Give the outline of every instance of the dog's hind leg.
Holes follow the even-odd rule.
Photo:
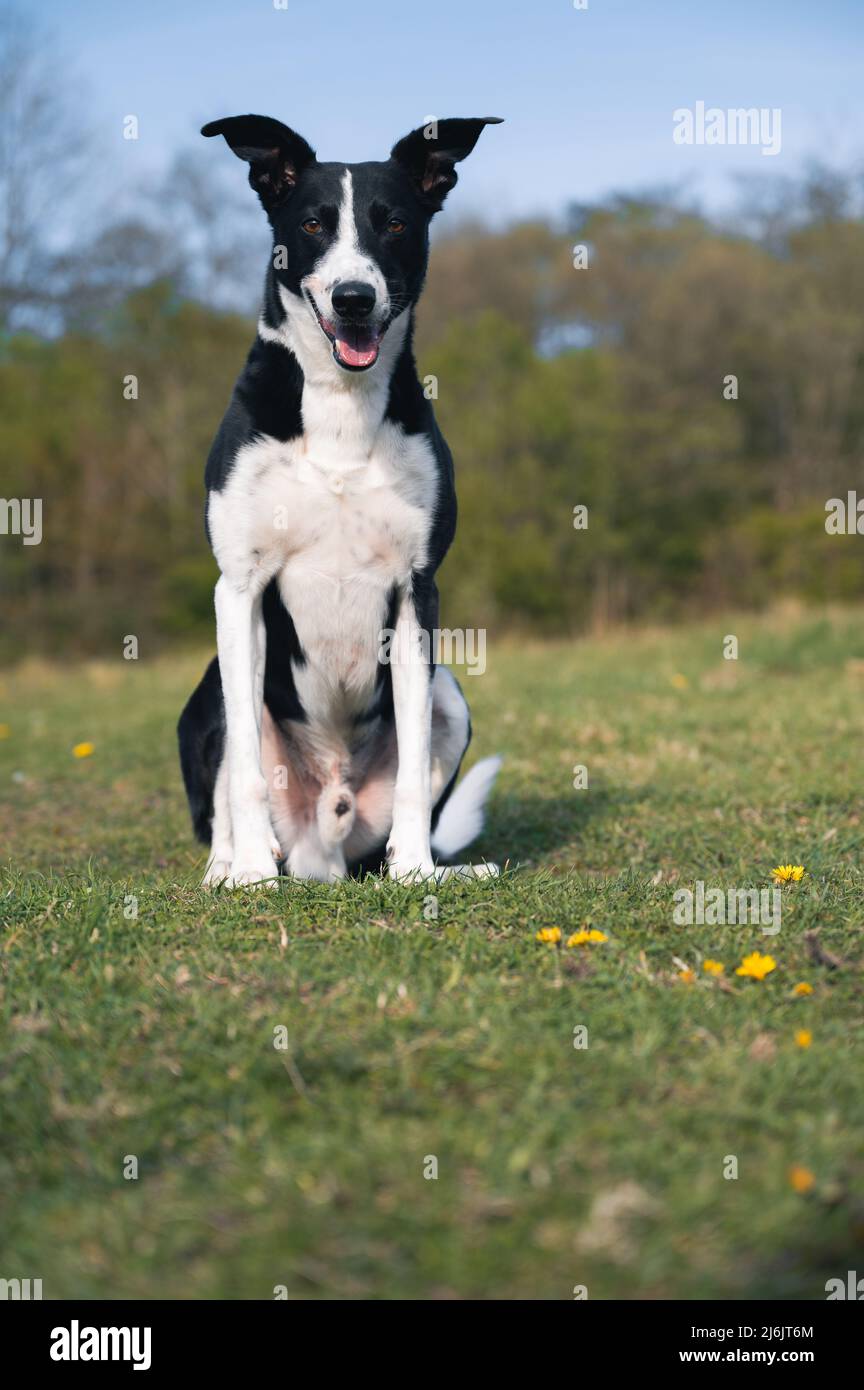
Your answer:
[[[231,881],[235,847],[230,800],[230,775],[225,736],[225,714],[218,658],[214,658],[183,711],[178,726],[181,765],[196,837],[211,847],[202,886],[211,886]],[[275,726],[265,705],[262,714],[262,746],[266,746]]]
[[[438,856],[450,857],[466,847],[480,832],[483,825],[483,806],[500,764],[500,759],[483,759],[458,783],[459,770],[472,735],[467,704],[455,677],[447,668],[438,667],[433,680],[431,734],[432,849]],[[356,819],[346,843],[346,856],[356,871],[378,871],[381,867],[392,818],[397,759],[397,740],[392,728],[385,734],[357,778]],[[453,865],[435,867],[434,876],[437,881],[452,877],[482,877],[497,873],[495,865]]]
[[[296,842],[289,856],[287,866],[289,873],[295,878],[326,882],[331,882],[347,877],[347,868],[344,854],[340,846],[326,845],[316,828],[309,827]]]
[[[290,725],[279,726],[265,705],[262,732],[262,767],[267,781],[271,822],[280,844],[287,874],[292,877],[326,882],[345,877],[347,872],[343,843],[353,826],[355,814],[355,797],[343,774],[337,758],[328,772],[323,771],[319,760],[311,755],[302,738]]]
[[[178,725],[180,760],[194,828],[198,839],[212,847],[203,884],[217,883],[228,877],[233,856],[230,810],[228,802],[227,761],[225,756],[224,709],[218,660],[214,658],[184,709]]]
[[[343,845],[353,827],[356,813],[356,803],[353,790],[348,784],[336,759],[316,799],[314,819],[310,818],[302,834],[296,842],[288,858],[288,869],[294,876],[327,882],[346,877],[347,867]]]
[[[223,755],[216,777],[213,796],[213,805],[211,841],[211,850],[202,886],[211,886],[229,879],[233,857],[233,847],[228,780],[228,759]]]

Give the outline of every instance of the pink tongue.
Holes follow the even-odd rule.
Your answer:
[[[345,340],[336,338],[336,347],[339,357],[346,365],[354,367],[366,367],[374,363],[378,354],[379,346],[377,341],[362,349],[351,345]]]

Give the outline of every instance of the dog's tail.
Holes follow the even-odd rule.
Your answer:
[[[472,842],[482,831],[484,823],[484,807],[502,763],[501,756],[494,756],[482,760],[474,765],[454,789],[443,807],[436,827],[432,836],[432,846],[436,853],[446,858],[453,856]]]

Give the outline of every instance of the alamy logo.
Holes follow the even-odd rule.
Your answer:
[[[858,1279],[857,1272],[849,1270],[845,1282],[840,1277],[827,1280],[825,1286],[828,1301],[841,1300],[864,1301],[864,1278]]]
[[[133,1370],[148,1370],[151,1364],[151,1328],[106,1327],[80,1326],[78,1320],[73,1319],[70,1327],[55,1327],[51,1333],[50,1358],[57,1361],[133,1361]]]
[[[382,629],[379,633],[378,660],[380,664],[410,665],[416,663],[427,665],[432,661],[437,665],[454,666],[466,666],[468,675],[482,675],[486,669],[486,629],[439,629],[415,631],[413,635],[403,628],[395,629]]]
[[[0,498],[0,534],[5,535],[11,534],[21,536],[23,545],[39,545],[42,539],[42,500],[26,498]]]
[[[675,908],[673,912],[673,920],[676,925],[760,925],[764,935],[776,935],[781,930],[782,896],[780,889],[706,889],[704,882],[699,880],[694,889],[678,889],[674,895]]]
[[[864,535],[864,496],[860,500],[855,491],[848,491],[846,499],[836,498],[829,499],[825,504],[826,516],[825,529],[828,534],[837,535]]]
[[[693,108],[678,108],[673,113],[673,141],[680,145],[759,145],[763,156],[775,156],[781,152],[781,108],[736,108],[724,109],[706,106],[700,99]]]
[[[0,1300],[42,1300],[42,1279],[5,1279],[0,1279]]]

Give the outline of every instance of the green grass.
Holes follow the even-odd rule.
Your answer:
[[[490,645],[488,674],[465,681],[477,731],[471,757],[501,749],[507,757],[480,852],[511,865],[499,882],[440,887],[435,919],[423,889],[373,881],[211,895],[197,889],[203,858],[191,840],[175,757],[173,724],[204,657],[56,669],[29,664],[0,685],[2,825],[2,1022],[0,1199],[5,1207],[0,1277],[42,1277],[46,1297],[270,1298],[279,1284],[294,1298],[570,1298],[575,1284],[597,1297],[824,1298],[824,1280],[864,1267],[862,976],[864,913],[864,614],[850,612],[728,621],[554,646]],[[779,861],[805,864],[806,882],[784,891],[783,931],[772,939],[753,927],[676,927],[672,917],[674,890],[686,885],[765,886]],[[536,943],[538,928],[559,925],[565,935],[587,921],[608,935],[606,944],[563,950]],[[778,967],[761,983],[734,975],[743,954],[768,950]],[[796,1164],[813,1172],[810,1191],[795,1191],[788,1172]],[[740,660],[722,660],[722,637],[739,636]],[[726,964],[722,981],[701,972],[705,956]],[[576,763],[588,766],[589,790],[571,788]],[[124,1156],[138,1157],[138,1181],[123,1179]],[[725,1155],[738,1157],[738,1180],[723,1178]],[[72,744],[93,741],[93,757],[74,760]],[[588,1048],[573,1048],[576,1026],[588,1027]],[[428,1155],[437,1157],[438,1180],[423,1178]],[[812,1030],[812,1047],[795,1046],[798,1028]],[[276,1028],[285,1027],[289,1050],[273,1047]]]

